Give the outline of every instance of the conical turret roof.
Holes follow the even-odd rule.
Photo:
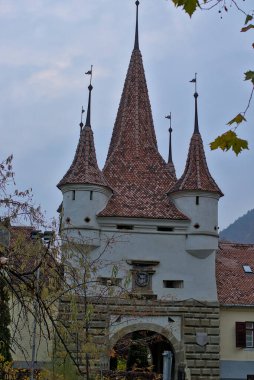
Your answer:
[[[64,185],[69,184],[95,184],[97,185],[108,186],[106,181],[103,175],[98,166],[97,162],[95,149],[94,144],[93,132],[90,126],[85,126],[81,132],[79,142],[76,151],[74,159],[69,169],[57,186],[60,188]]]
[[[165,162],[158,151],[152,116],[150,103],[141,53],[139,49],[137,23],[136,24],[136,29],[134,49],[132,53],[116,119],[106,162],[103,171],[104,176],[114,192],[105,209],[98,216],[140,217],[149,218],[189,219],[179,211],[172,202],[168,199],[167,192],[175,184],[175,177],[171,175]]]
[[[90,83],[88,88],[89,90],[88,109],[86,121],[86,125],[84,127],[82,121],[80,125],[81,131],[79,140],[73,162],[65,175],[62,179],[58,184],[57,187],[61,188],[63,185],[70,184],[92,184],[104,186],[108,186],[103,174],[98,167],[94,143],[94,139],[90,121],[91,101],[91,92],[93,88]]]
[[[170,192],[183,191],[195,191],[197,190],[218,193],[221,197],[223,194],[213,178],[210,173],[207,165],[206,158],[204,150],[202,138],[199,131],[198,118],[197,104],[197,100],[198,94],[196,93],[194,94],[195,100],[195,108],[194,131],[190,143],[188,155],[184,172],[180,179],[176,183]]]

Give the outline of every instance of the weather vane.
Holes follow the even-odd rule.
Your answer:
[[[195,73],[195,78],[194,78],[189,82],[191,83],[195,83],[195,93],[197,93],[197,73]]]
[[[92,75],[93,65],[91,65],[91,69],[89,70],[84,74],[89,75],[90,75],[90,87],[91,85],[92,79]]]
[[[172,133],[171,120],[171,111],[170,114],[166,116],[165,117],[165,118],[170,120],[170,125],[169,132]]]

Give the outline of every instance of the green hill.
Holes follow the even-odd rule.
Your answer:
[[[244,215],[239,218],[233,223],[227,227],[227,228],[220,232],[220,239],[223,240],[227,240],[235,242],[244,243],[254,243],[254,209],[253,209],[249,211]]]

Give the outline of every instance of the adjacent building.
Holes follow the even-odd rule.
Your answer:
[[[254,379],[254,244],[241,244],[237,243],[221,242],[217,253],[216,268],[216,273],[218,290],[218,294],[220,305],[220,328],[221,346],[220,350],[221,360],[221,380],[229,380]]]

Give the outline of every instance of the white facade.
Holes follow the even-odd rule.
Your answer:
[[[63,222],[69,236],[77,237],[78,230],[81,234],[79,240],[94,247],[91,254],[97,257],[104,249],[106,244],[111,241],[110,247],[105,250],[101,259],[105,264],[96,275],[100,277],[111,277],[112,265],[117,265],[119,269],[118,277],[124,280],[133,268],[131,261],[144,261],[143,266],[147,267],[145,261],[158,262],[150,267],[154,272],[151,276],[151,291],[159,299],[171,299],[182,300],[192,298],[198,300],[217,301],[217,294],[215,276],[215,252],[218,242],[218,235],[214,228],[217,224],[217,200],[213,196],[204,198],[208,204],[207,209],[202,199],[199,206],[190,206],[194,198],[184,196],[182,203],[185,207],[184,212],[189,216],[194,212],[194,217],[189,221],[177,221],[149,219],[114,218],[95,218],[96,213],[105,205],[106,198],[109,193],[102,188],[102,192],[94,191],[94,198],[90,200],[89,191],[77,191],[75,200],[71,199],[71,190],[64,193],[63,204]],[[199,222],[201,227],[198,232],[192,225]],[[166,281],[173,282],[170,286],[177,286],[168,288]],[[83,222],[88,216],[91,218],[90,222]],[[68,225],[66,221],[68,217],[71,221]],[[164,231],[168,228],[173,231]],[[201,212],[197,212],[198,207]]]

